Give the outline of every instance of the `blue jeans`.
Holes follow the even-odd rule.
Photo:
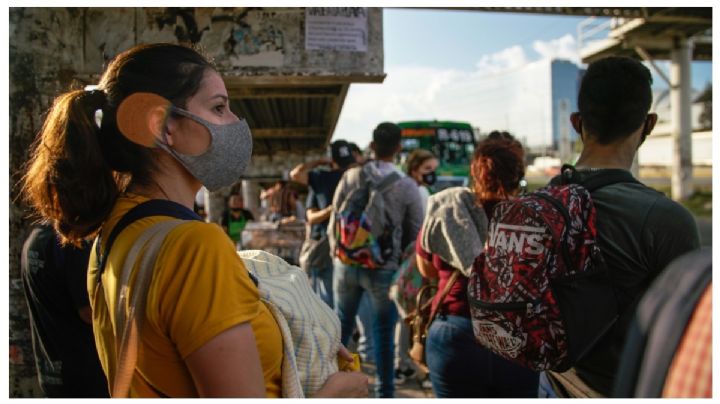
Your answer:
[[[329,307],[334,308],[333,289],[332,291],[333,283],[333,267],[332,264],[325,268],[317,268],[311,267],[309,270],[309,279],[313,290]]]
[[[496,398],[526,398],[538,396],[538,373],[510,362],[494,354],[476,342],[473,333],[471,320],[465,317],[450,315],[439,315],[431,325],[426,342],[426,357],[434,393],[439,398],[477,398],[481,397]]]
[[[540,372],[539,384],[538,391],[538,398],[558,398],[558,397],[551,385],[547,376],[546,372],[542,371],[544,372]]]
[[[333,286],[336,312],[339,317],[342,331],[341,342],[346,346],[355,328],[355,319],[363,292],[367,294],[370,299],[370,307],[372,318],[372,339],[376,368],[376,381],[375,391],[377,397],[394,397],[394,331],[397,318],[397,311],[395,306],[388,296],[389,289],[395,270],[378,269],[374,270],[346,265],[335,259],[334,278]]]
[[[358,309],[358,313],[356,317],[356,325],[360,332],[360,336],[358,342],[357,350],[364,362],[370,362],[374,363],[374,355],[372,335],[372,313],[370,299],[368,293],[363,293]]]

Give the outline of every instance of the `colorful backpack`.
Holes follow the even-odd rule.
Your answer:
[[[390,289],[389,296],[396,304],[401,318],[406,319],[409,315],[415,311],[417,296],[421,288],[432,283],[438,283],[434,279],[431,281],[421,275],[417,267],[416,246],[416,242],[414,241],[407,246],[403,253],[399,269],[394,274]]]
[[[344,264],[360,266],[372,269],[380,268],[385,265],[389,257],[399,249],[401,226],[395,226],[387,216],[384,197],[384,192],[401,179],[400,173],[394,172],[375,182],[367,172],[367,165],[360,170],[360,186],[350,192],[345,200],[341,203],[336,211],[334,224],[335,240],[335,254]]]
[[[618,170],[592,176],[579,183],[573,167],[564,165],[559,184],[553,183],[537,191],[497,205],[493,212],[484,251],[476,260],[469,280],[468,293],[474,333],[478,342],[502,357],[537,371],[548,369],[558,371],[567,370],[595,345],[615,323],[619,316],[616,295],[597,242],[596,211],[591,198],[591,192],[604,186],[621,182],[637,182],[628,171]]]

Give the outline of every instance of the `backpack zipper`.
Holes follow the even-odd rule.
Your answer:
[[[526,315],[532,314],[534,306],[538,304],[541,301],[539,300],[532,302],[518,302],[496,303],[489,303],[474,299],[469,299],[470,304],[480,309],[490,310],[497,311],[511,311],[518,312],[525,311]]]
[[[571,222],[567,209],[563,206],[562,202],[548,195],[538,192],[534,194],[552,205],[561,213],[564,218],[565,222],[565,229],[564,234],[561,235],[562,251],[563,258],[566,266],[566,271],[571,270],[574,266],[569,254],[567,238],[569,237],[569,232],[568,228]]]

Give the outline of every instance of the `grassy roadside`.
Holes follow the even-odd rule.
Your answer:
[[[712,187],[697,187],[693,194],[685,201],[681,202],[694,216],[705,218],[712,218]],[[666,196],[670,197],[671,193],[670,187],[659,186],[654,188],[659,191],[664,193]]]

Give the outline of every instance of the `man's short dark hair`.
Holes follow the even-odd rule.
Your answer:
[[[401,139],[401,131],[400,127],[393,123],[389,122],[383,122],[377,126],[373,133],[374,150],[375,152],[376,158],[384,158],[391,157],[396,151]]]
[[[637,60],[625,57],[607,57],[590,64],[582,79],[578,99],[578,106],[583,126],[590,135],[596,138],[599,143],[607,144],[628,136],[638,129],[644,123],[652,101],[652,93],[651,89],[652,77],[649,70]]]
[[[362,155],[362,151],[357,144],[353,142],[349,142],[349,144],[351,152],[354,152],[360,155]]]

